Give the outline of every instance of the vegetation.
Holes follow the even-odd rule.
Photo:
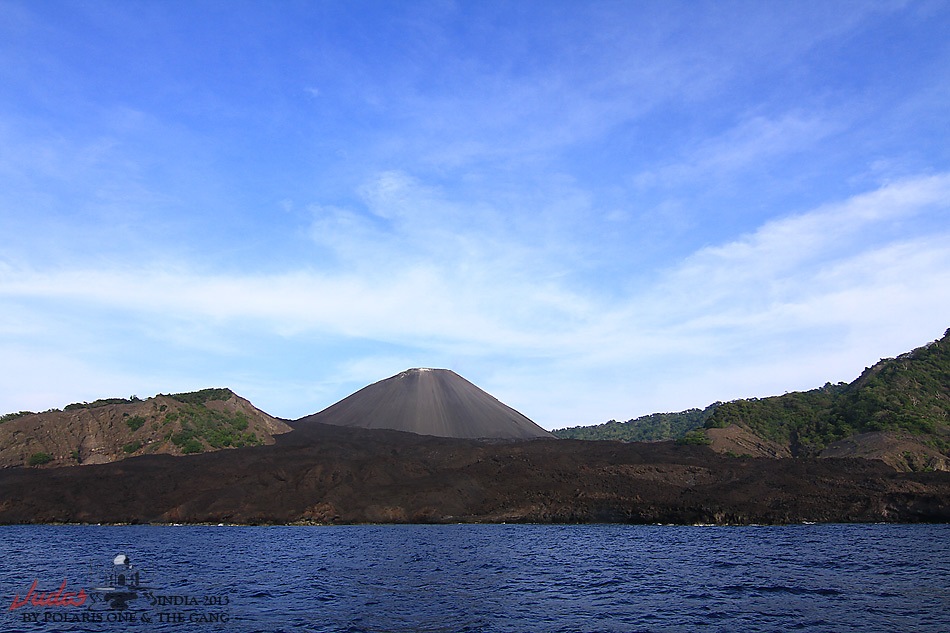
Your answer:
[[[739,400],[720,405],[705,424],[706,428],[725,427],[734,424],[746,427],[761,437],[789,444],[794,455],[811,455],[835,441],[859,433],[878,431],[904,432],[923,437],[928,443],[946,453],[950,446],[950,329],[943,338],[928,345],[893,359],[885,359],[867,370],[851,384],[826,385],[819,389],[769,398]]]
[[[703,429],[693,429],[685,434],[684,436],[676,440],[676,443],[680,445],[709,445],[713,442],[707,436]]]
[[[224,388],[210,388],[197,391],[174,394],[166,394],[169,398],[185,404],[202,404],[216,400],[227,400],[234,395],[230,389]],[[144,402],[139,396],[133,395],[128,398],[103,398],[90,402],[72,403],[64,407],[62,411],[69,411],[98,408],[109,405],[130,404]],[[12,420],[23,416],[36,414],[31,411],[22,411],[0,415],[0,423]],[[162,404],[159,411],[163,412],[167,409],[167,405]],[[46,412],[55,412],[59,409],[50,409]]]
[[[125,422],[127,425],[133,432],[136,431],[144,425],[147,420],[143,417],[138,415],[137,416],[133,416],[125,420]]]
[[[721,403],[717,402],[701,410],[696,408],[676,413],[657,413],[622,422],[611,420],[601,425],[572,427],[553,431],[554,436],[565,439],[602,440],[616,440],[628,442],[647,441],[657,441],[683,438],[690,431],[702,427]]]
[[[28,466],[37,466],[45,464],[50,462],[53,460],[53,456],[48,453],[44,452],[36,452],[31,455],[28,459]]]
[[[202,404],[214,400],[226,400],[235,394],[228,388],[210,388],[197,391],[166,395],[172,399],[185,404]],[[73,403],[64,407],[64,411],[70,411],[84,409],[90,409],[110,405],[139,403],[143,401],[137,396],[133,395],[129,398],[105,398],[96,400],[92,402]]]
[[[192,392],[172,394],[167,395],[172,399],[185,404],[200,405],[217,400],[222,401],[227,400],[234,395],[230,389],[224,388],[210,388]]]
[[[230,389],[211,388],[198,391],[166,395],[163,403],[154,402],[149,406],[121,409],[114,413],[134,435],[120,449],[127,454],[137,454],[144,450],[151,452],[162,450],[163,442],[172,442],[183,454],[200,453],[221,448],[261,445],[264,438],[249,430],[251,416],[243,411],[232,411],[230,405],[220,407],[220,403],[235,397]],[[129,399],[106,398],[87,403],[75,403],[65,407],[66,412],[141,402],[135,395]],[[54,461],[54,457],[48,452],[37,452],[24,459],[25,465],[38,466]],[[35,413],[26,411],[0,416],[0,423]],[[73,449],[67,458],[74,463],[82,462],[79,449]],[[112,424],[113,413],[95,412],[94,416]],[[41,443],[33,449],[50,450],[46,443]]]
[[[134,395],[127,399],[119,398],[109,398],[99,399],[89,403],[73,403],[64,407],[64,411],[70,411],[75,410],[96,408],[109,405],[118,404],[130,404],[143,401],[141,399]]]
[[[843,383],[835,385],[827,383],[822,388],[805,392],[794,392],[781,396],[758,399],[745,399],[722,404],[704,425],[708,428],[724,428],[734,424],[745,427],[760,437],[792,446],[793,453],[799,450],[807,452],[811,449],[819,449],[831,442],[851,434],[843,429],[831,429],[826,421],[837,397],[849,386]]]
[[[713,404],[703,410],[693,409],[677,413],[658,413],[622,422],[613,420],[601,425],[566,428],[552,431],[559,438],[594,440],[649,441],[673,439],[685,444],[708,443],[708,438],[701,428],[723,428],[733,425],[743,426],[760,437],[787,445],[794,455],[806,456],[815,454],[831,443],[855,434],[873,431],[888,431],[914,434],[933,447],[950,456],[950,328],[943,338],[894,359],[885,359],[867,370],[853,383],[826,384],[818,389],[759,399],[753,398]]]
[[[917,434],[932,434],[947,426],[950,416],[950,329],[941,340],[890,361],[883,362],[868,370],[853,384],[854,388],[845,393],[836,404],[832,413],[834,422],[839,425],[875,431],[904,430]]]
[[[248,423],[246,415],[242,412],[230,414],[214,410],[198,404],[185,404],[177,414],[167,414],[165,419],[181,419],[181,429],[170,436],[170,440],[182,449],[182,453],[195,453],[204,451],[206,446],[213,448],[240,447],[251,445],[259,445],[262,441],[253,433],[247,433]]]
[[[34,413],[29,411],[22,411],[14,413],[8,413],[0,416],[0,423],[6,422],[22,417],[29,415],[34,415]]]

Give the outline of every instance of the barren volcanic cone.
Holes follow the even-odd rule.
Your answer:
[[[374,429],[391,429],[425,435],[455,438],[527,439],[554,437],[549,432],[452,371],[444,369],[410,369],[390,378],[371,384],[322,411],[299,419],[294,424],[295,428],[310,422],[341,426]]]

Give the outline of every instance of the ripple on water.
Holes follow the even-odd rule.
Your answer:
[[[349,632],[398,631],[464,632],[693,630],[699,628],[717,631],[833,630],[838,631],[950,630],[950,603],[946,579],[950,564],[950,526],[789,526],[785,527],[513,526],[464,525],[460,526],[369,526],[305,527],[11,526],[0,528],[0,589],[8,601],[37,577],[55,589],[64,577],[79,587],[93,569],[119,552],[128,554],[159,590],[171,594],[228,596],[228,624],[193,624],[188,630]],[[36,631],[16,620],[16,612],[0,612],[0,631]],[[102,623],[61,629],[71,631],[136,630],[125,625]],[[153,623],[147,630],[181,630],[180,625]]]

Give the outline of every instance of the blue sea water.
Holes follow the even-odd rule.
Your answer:
[[[739,527],[475,525],[275,527],[196,526],[0,526],[0,631],[139,631],[490,632],[783,631],[950,631],[950,525],[807,525],[772,527]],[[102,601],[115,555],[127,554],[144,585],[122,605]],[[12,605],[25,597],[35,579],[41,594],[85,590],[83,605]]]

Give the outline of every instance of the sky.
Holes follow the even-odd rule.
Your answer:
[[[950,3],[940,1],[644,2],[320,2],[0,0],[0,412],[60,408],[72,402],[228,387],[272,415],[293,419],[321,410],[366,385],[412,367],[450,368],[548,429],[590,424],[852,381],[868,366],[941,337],[950,322]]]

